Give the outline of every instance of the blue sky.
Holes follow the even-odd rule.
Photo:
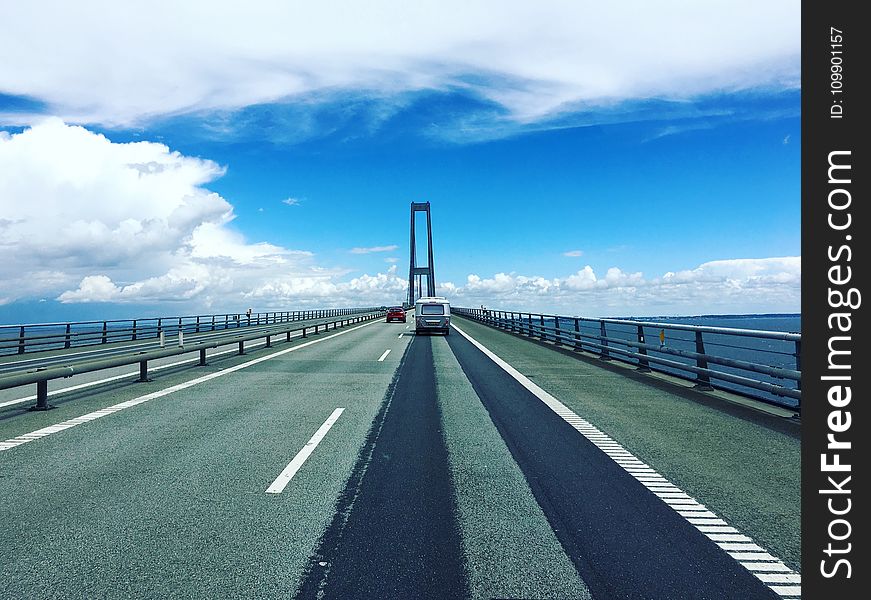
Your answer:
[[[0,322],[85,318],[390,303],[403,299],[408,262],[409,202],[431,201],[437,282],[454,303],[591,315],[642,315],[800,311],[800,117],[798,3],[773,3],[748,27],[739,2],[674,12],[681,3],[662,2],[646,21],[628,25],[621,10],[556,2],[534,14],[508,3],[502,23],[451,3],[428,5],[404,16],[393,2],[375,3],[386,12],[360,16],[359,28],[331,24],[327,7],[286,14],[280,3],[256,2],[253,6],[278,22],[256,35],[256,22],[235,17],[228,3],[203,17],[158,2],[152,19],[134,23],[124,9],[97,2],[107,21],[96,42],[74,33],[79,16],[59,5],[50,25],[21,7],[22,30],[3,51],[18,43],[20,64],[0,69],[0,229],[0,249],[8,257],[0,269]],[[70,40],[69,63],[52,67],[39,60],[47,28]],[[618,24],[619,52],[604,52],[594,41],[605,23]],[[182,24],[198,16],[215,37],[190,39]],[[301,29],[288,43],[279,32],[282,17]],[[381,34],[402,21],[409,30],[386,42]],[[757,30],[767,34],[765,43],[741,44]],[[158,31],[166,38],[156,47],[148,36]],[[548,36],[529,37],[536,24]],[[462,16],[467,27],[450,27]]]

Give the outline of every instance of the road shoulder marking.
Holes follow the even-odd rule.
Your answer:
[[[333,425],[341,415],[345,409],[343,408],[336,408],[322,425],[273,482],[266,491],[266,493],[273,494],[280,494],[302,466]]]
[[[748,536],[741,536],[748,543],[736,543],[714,540],[719,534],[704,530],[706,526],[717,525],[729,527],[728,523],[663,477],[651,467],[630,453],[615,440],[578,415],[556,398],[540,387],[467,333],[452,323],[454,329],[548,407],[618,464],[623,469],[664,501],[673,498],[672,494],[679,494],[682,499],[678,502],[671,501],[665,503],[679,514],[782,598],[800,599],[800,575],[790,569],[781,561],[757,545]],[[772,570],[789,576],[784,580],[796,585],[781,586],[770,580]],[[730,527],[730,534],[741,535],[738,530]]]
[[[387,349],[380,357],[378,360],[378,362],[383,362],[388,355],[391,351],[391,349]]]

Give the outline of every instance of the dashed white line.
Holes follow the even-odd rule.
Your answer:
[[[653,469],[635,457],[612,438],[581,417],[454,324],[453,328],[552,410],[599,448],[654,494],[658,495],[674,510],[703,533],[712,537],[702,529],[714,525],[728,527],[741,538],[741,542],[713,541],[767,586],[783,598],[797,599],[801,597],[800,585],[778,585],[778,583],[791,583],[800,584],[800,575],[790,569],[774,556],[732,527],[726,522],[680,489],[669,482]],[[767,571],[777,571],[789,577],[781,581],[771,581]],[[662,497],[662,494],[681,494],[684,499],[676,502]]]
[[[388,355],[391,351],[391,349],[388,349],[379,357],[378,362],[383,362]]]
[[[312,453],[345,409],[337,407],[311,438],[272,483],[266,491],[266,493],[275,494],[280,494]]]
[[[220,371],[215,372],[142,396],[50,426],[0,442],[0,452],[68,428],[106,416],[113,413],[196,385],[271,359],[351,332],[381,321],[372,321],[350,329],[339,332],[326,337],[314,340],[236,365]]]

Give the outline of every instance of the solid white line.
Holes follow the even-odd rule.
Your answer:
[[[105,416],[113,413],[193,386],[237,371],[245,368],[271,359],[351,332],[381,321],[372,321],[350,329],[339,332],[326,337],[314,340],[236,365],[225,369],[142,396],[75,418],[0,442],[0,452],[55,432],[58,427],[67,428]]]
[[[384,360],[391,351],[392,350],[388,349],[379,357],[378,362],[383,362]]]
[[[280,494],[289,482],[299,470],[345,409],[337,407],[311,438],[292,460],[278,476],[266,491],[266,493],[275,494]]]
[[[675,493],[686,494],[683,490],[673,485],[651,468],[632,457],[632,466],[621,464],[630,454],[617,442],[590,423],[576,414],[563,403],[533,382],[509,364],[453,323],[453,328],[531,393],[583,435],[625,470],[637,473],[633,475],[638,479],[637,468],[645,468],[645,474],[639,482],[654,494],[670,494]],[[660,497],[667,505],[694,525],[712,525],[731,526],[703,505],[690,498],[689,503],[685,500],[676,500]],[[736,528],[734,534],[750,543],[714,542],[744,567],[744,561],[766,560],[780,562],[777,558],[769,554],[762,548],[752,542],[751,538],[741,535]],[[765,582],[768,587],[781,595],[800,594],[800,586],[785,587]],[[800,575],[787,568],[787,573],[796,583],[800,583]],[[661,478],[654,481],[649,479],[651,475]]]

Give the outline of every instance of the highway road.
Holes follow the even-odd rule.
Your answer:
[[[0,598],[707,598],[799,598],[798,429],[778,417],[719,406],[696,395],[642,382],[628,375],[459,318],[450,336],[415,336],[408,325],[380,320],[234,354],[210,355],[208,366],[176,365],[157,372],[150,383],[136,383],[129,373],[52,396],[53,411],[26,412],[22,389],[0,401]],[[714,433],[702,441],[700,427]],[[783,489],[792,476],[795,492]]]

